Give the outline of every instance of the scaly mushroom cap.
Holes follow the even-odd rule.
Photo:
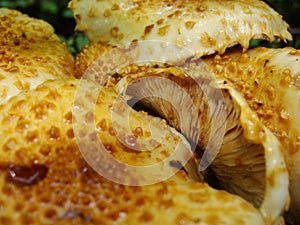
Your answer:
[[[180,82],[174,78],[175,73],[172,70],[169,77],[169,70],[157,71],[149,69],[140,73],[136,76],[129,75],[123,78],[120,83],[131,83],[132,87],[128,87],[128,92],[122,84],[119,90],[126,90],[128,95],[136,99],[142,99],[141,103],[153,110],[170,122],[170,124],[179,130],[190,139],[194,141],[198,134],[197,144],[200,148],[209,152],[206,156],[210,161],[215,150],[219,152],[211,163],[212,168],[223,188],[241,196],[251,202],[257,207],[261,207],[262,212],[265,217],[268,224],[278,224],[280,216],[285,207],[288,194],[288,176],[279,142],[273,134],[263,126],[254,112],[248,108],[248,105],[241,95],[233,89],[229,85],[225,85],[223,95],[225,99],[226,109],[226,115],[222,115],[222,101],[214,103],[216,105],[210,105],[212,101],[216,101],[214,94],[214,90],[202,93],[192,82],[186,81],[186,74]],[[173,87],[159,79],[164,77],[182,87],[190,94],[194,104],[193,106],[187,104],[188,98],[183,97],[178,91],[177,86]],[[150,76],[159,77],[157,82],[147,81],[144,82],[139,79]],[[226,122],[226,128],[222,137],[222,128]],[[218,142],[223,138],[223,144],[218,147]],[[205,80],[200,87],[205,88]],[[158,98],[150,96],[155,96],[159,93],[161,93]],[[197,78],[199,83],[201,82],[201,78]],[[225,91],[229,89],[230,95]],[[167,104],[169,100],[173,104]],[[195,116],[196,111],[199,115]]]
[[[1,107],[2,112],[0,118],[2,122],[0,134],[3,138],[0,143],[0,162],[4,163],[9,162],[31,164],[35,162],[44,163],[51,162],[52,154],[48,151],[57,145],[70,143],[74,145],[76,141],[84,156],[99,173],[106,173],[108,177],[124,184],[139,185],[149,184],[158,181],[150,178],[151,174],[159,179],[167,178],[174,174],[174,168],[170,167],[173,161],[179,162],[183,166],[193,156],[189,144],[184,137],[168,126],[165,121],[148,115],[144,112],[138,113],[132,110],[122,99],[118,98],[114,90],[107,88],[99,90],[99,86],[94,86],[84,81],[80,82],[74,79],[67,83],[60,81],[49,81],[30,92],[21,93]],[[109,167],[115,168],[114,174],[109,174]],[[94,112],[93,103],[97,105]],[[71,110],[74,102],[74,111]],[[101,167],[101,163],[107,167]],[[91,98],[93,93],[95,98]],[[151,150],[155,154],[150,154]]]
[[[283,145],[284,153],[289,172],[290,181],[291,203],[290,211],[288,214],[288,219],[296,223],[300,223],[300,144],[300,82],[300,51],[289,47],[280,49],[257,48],[250,50],[246,53],[242,54],[240,50],[229,52],[222,56],[217,55],[213,57],[206,58],[205,61],[217,76],[224,77],[231,81],[235,88],[242,93],[252,109],[256,111],[259,117],[268,128],[276,135]]]
[[[204,156],[209,160],[214,156],[214,150],[220,152],[212,162],[212,166],[222,186],[226,189],[242,196],[260,209],[265,218],[266,224],[279,224],[280,216],[286,205],[288,197],[288,177],[280,144],[276,137],[264,126],[255,113],[249,107],[243,96],[236,91],[231,83],[224,79],[218,80],[217,84],[211,85],[213,79],[212,75],[205,65],[194,63],[188,65],[189,74],[183,70],[171,65],[138,65],[134,64],[117,70],[113,73],[100,73],[99,65],[106,63],[107,68],[110,64],[122,65],[122,59],[131,63],[126,56],[129,51],[114,49],[111,55],[106,47],[93,44],[85,49],[76,60],[85,59],[84,65],[93,64],[88,69],[84,69],[85,73],[83,77],[89,76],[93,70],[95,74],[94,80],[106,80],[102,76],[108,75],[105,85],[114,87],[123,95],[127,95],[132,105],[138,101],[160,115],[192,141],[197,142],[198,146],[204,150],[208,147],[208,154]],[[109,56],[113,56],[115,60],[109,61]],[[104,52],[103,57],[98,58]],[[100,51],[95,50],[89,51],[94,48]],[[83,70],[82,66],[78,71]],[[115,53],[119,51],[121,55]],[[138,42],[135,47],[138,48]]]
[[[55,79],[60,77],[65,78],[74,75],[74,60],[72,55],[64,44],[54,32],[54,30],[51,25],[41,20],[35,19],[14,10],[4,8],[0,8],[0,75],[1,79],[0,84],[0,104],[4,103],[11,97],[22,91],[34,88],[38,85],[49,79]]]
[[[75,75],[77,78],[81,78],[85,72],[89,67],[99,56],[108,52],[114,48],[115,47],[108,44],[102,43],[90,43],[89,45],[83,46],[83,47],[80,52],[76,55],[75,66]]]
[[[241,225],[265,224],[259,211],[246,201],[241,198],[222,191],[215,190],[203,183],[196,183],[189,180],[183,171],[179,171],[175,176],[166,181],[146,186],[137,187],[124,185],[112,182],[96,173],[87,163],[83,157],[79,138],[76,139],[76,126],[79,118],[71,112],[79,113],[82,108],[81,101],[76,102],[76,92],[80,91],[80,84],[78,80],[56,80],[46,82],[35,89],[24,92],[12,98],[0,109],[1,132],[0,151],[0,168],[1,172],[0,181],[0,220],[2,225],[15,224],[148,224],[203,224],[212,225],[216,224]],[[121,144],[112,128],[112,105],[117,102],[117,93],[112,88],[103,88],[95,106],[95,121],[98,138],[102,140],[110,154],[131,164],[137,164],[146,162],[151,163],[162,158],[159,150],[164,150],[164,156],[174,150],[176,143],[182,142],[182,136],[171,129],[167,125],[161,126],[161,122],[156,122],[152,125],[158,128],[157,132],[166,133],[166,141],[157,146],[153,152],[147,154],[130,151],[129,147]],[[137,140],[147,136],[147,125],[151,116],[131,110],[132,125],[140,127],[137,133]],[[86,148],[94,147],[96,138],[92,137]],[[83,133],[79,132],[80,138],[91,135],[89,130]],[[124,170],[124,179],[135,178]],[[89,113],[84,119],[87,124],[92,120]],[[110,164],[104,160],[99,163]],[[85,85],[95,86],[82,81]]]
[[[106,42],[112,45],[121,46],[129,43],[135,40],[154,40],[173,44],[190,50],[190,55],[185,57],[193,56],[197,55],[199,57],[217,52],[223,54],[226,48],[240,43],[244,49],[248,48],[250,39],[265,39],[271,42],[277,37],[283,40],[290,40],[292,37],[288,31],[288,27],[287,23],[283,21],[281,16],[266,4],[262,1],[256,0],[246,1],[242,0],[232,1],[206,0],[202,1],[194,0],[156,1],[106,0],[104,1],[92,0],[85,1],[81,0],[72,0],[68,6],[73,10],[77,25],[76,30],[85,32],[92,42]]]

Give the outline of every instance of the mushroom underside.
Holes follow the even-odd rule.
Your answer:
[[[254,206],[259,207],[269,224],[278,223],[281,214],[286,206],[288,198],[287,186],[288,182],[287,173],[279,142],[271,132],[265,128],[240,94],[236,92],[227,80],[216,80],[207,73],[207,68],[203,70],[203,65],[196,65],[197,71],[193,62],[190,67],[184,69],[191,70],[189,75],[185,74],[184,70],[168,65],[153,65],[142,66],[138,69],[139,65],[130,66],[131,68],[121,69],[106,80],[105,85],[114,87],[128,102],[133,107],[136,103],[143,105],[166,120],[183,134],[202,151],[198,152],[198,172],[204,171],[208,166],[212,168],[222,188],[239,195],[251,202]],[[269,149],[277,153],[270,158]],[[275,177],[276,185],[271,181]],[[277,194],[282,190],[280,198]]]
[[[237,49],[233,51],[229,51],[223,56],[218,55],[207,57],[203,59],[209,68],[219,77],[223,77],[229,80],[233,85],[235,89],[242,93],[251,108],[255,111],[266,127],[270,129],[280,141],[283,146],[283,152],[289,173],[291,200],[291,206],[286,216],[286,220],[292,223],[299,224],[300,220],[299,214],[300,210],[300,197],[299,193],[300,185],[300,147],[299,142],[300,132],[299,115],[300,107],[299,102],[300,96],[299,85],[300,63],[300,51],[291,47],[287,47],[280,49],[274,49],[258,47],[247,51],[246,53],[242,53],[241,49]]]

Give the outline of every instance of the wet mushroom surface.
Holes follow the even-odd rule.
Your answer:
[[[85,71],[87,65],[95,60],[104,52],[110,51],[112,47],[106,43],[119,47],[132,41],[137,42],[148,40],[159,40],[179,46],[188,48],[192,46],[190,54],[177,53],[171,52],[166,56],[171,64],[193,59],[203,56],[200,60],[212,67],[210,72],[220,79],[224,78],[236,90],[240,91],[252,109],[264,123],[276,136],[280,140],[284,150],[288,149],[284,155],[289,169],[291,198],[293,198],[290,210],[286,218],[290,223],[297,223],[298,179],[298,172],[297,142],[298,136],[296,127],[298,123],[297,117],[299,110],[297,104],[288,105],[282,102],[289,102],[297,96],[297,74],[290,79],[290,70],[287,65],[297,68],[296,58],[274,50],[247,50],[250,39],[264,39],[271,41],[278,37],[285,41],[289,39],[283,24],[285,24],[281,17],[272,13],[272,9],[260,1],[251,1],[246,8],[243,1],[229,2],[225,1],[215,6],[215,10],[206,10],[200,11],[190,6],[200,5],[207,9],[212,9],[213,1],[203,1],[199,2],[187,1],[189,3],[178,7],[181,3],[176,1],[159,3],[155,2],[150,6],[148,1],[140,2],[130,8],[125,7],[130,1],[123,1],[117,4],[113,1],[108,1],[99,3],[93,2],[85,9],[79,7],[84,2],[73,0],[69,5],[74,11],[78,30],[84,31],[91,39],[90,47],[85,48],[77,57],[76,75],[80,77]],[[173,106],[160,98],[153,97],[141,100],[147,108],[154,108],[157,113],[165,118],[178,129],[183,123],[177,118],[181,115],[175,113]],[[175,9],[185,9],[191,13],[187,15],[179,13],[169,17],[166,23],[171,23],[174,30],[168,28],[163,36],[157,30],[161,24],[153,22],[153,26],[147,28],[147,23]],[[236,36],[224,38],[218,35],[218,31],[224,32],[225,36],[230,34],[234,27],[231,23],[232,18],[244,24],[240,26],[239,32],[246,32],[237,34],[243,35],[242,41]],[[182,23],[186,22],[190,17],[197,18],[192,29],[181,32],[183,27]],[[213,41],[217,37],[216,42],[210,45],[210,51],[205,51],[207,45],[202,45],[206,34],[205,29],[209,29],[209,40]],[[268,100],[267,107],[271,106],[276,108],[274,115],[275,120],[271,119],[274,109],[265,110],[262,102],[267,100],[261,98],[273,98]],[[242,50],[238,50],[237,54],[231,53],[230,49],[226,51],[226,48],[240,43]],[[143,94],[143,86],[131,93],[140,99]],[[239,192],[239,187],[228,187],[229,178],[222,184],[234,192]],[[272,81],[272,75],[269,71],[280,74],[281,81]],[[144,30],[137,27],[133,28],[132,24],[140,24],[145,27],[146,34],[142,35]],[[226,16],[226,12],[231,12],[239,7],[242,9],[231,14],[231,19]],[[243,188],[244,193],[240,193],[250,200],[252,196]],[[194,127],[187,136],[193,140],[195,132]],[[155,9],[164,9],[163,13],[148,13]],[[198,27],[201,22],[214,25]],[[178,41],[182,37],[191,42],[186,43]],[[217,12],[220,5],[224,8],[224,13]],[[206,55],[212,54],[217,51],[220,55],[208,57]],[[273,63],[269,64],[269,58],[278,54],[275,60],[270,59]],[[158,69],[148,73],[163,74]],[[201,17],[206,14],[213,15],[211,20],[206,17]],[[285,93],[284,85],[292,87]],[[199,42],[193,47],[194,36]],[[222,28],[216,30],[212,29],[217,27],[222,23]],[[276,95],[277,87],[283,93]],[[214,169],[220,172],[225,168],[217,169],[216,164]],[[148,88],[154,90],[156,86],[149,85]],[[126,16],[128,12],[133,13],[132,17]],[[170,96],[177,97],[175,90]],[[243,178],[236,175],[242,184]],[[182,103],[182,109],[186,109],[186,105]],[[117,31],[109,33],[106,29]],[[293,54],[298,55],[294,50],[290,49]],[[128,36],[124,29],[131,32]],[[258,204],[259,200],[254,200],[254,204]],[[188,106],[185,115],[189,114]],[[128,82],[136,78],[130,77]],[[105,10],[110,13],[100,13]],[[159,53],[165,56],[163,51]],[[226,71],[223,71],[223,63]],[[186,130],[185,126],[180,129]],[[249,18],[253,19],[248,23]],[[238,12],[243,12],[241,16]],[[276,26],[271,21],[275,21]],[[231,54],[236,55],[231,58]],[[218,16],[222,17],[219,21]],[[176,30],[180,32],[171,32]],[[188,99],[183,96],[182,99]],[[213,58],[214,62],[210,63]]]
[[[221,54],[229,47],[239,44],[246,50],[249,46],[250,39],[261,39],[273,41],[277,38],[284,40],[290,40],[292,37],[288,30],[289,26],[278,13],[262,1],[253,0],[249,1],[240,0],[232,1],[204,0],[164,1],[156,0],[136,1],[124,0],[120,1],[114,0],[104,1],[90,0],[86,1],[80,0],[71,0],[68,6],[73,10],[76,23],[76,29],[87,34],[91,42],[106,42],[112,45],[120,46],[128,44],[135,40],[153,40],[165,42],[170,42],[178,46],[186,48],[190,50],[190,55],[182,55],[182,58],[186,57],[195,56],[199,57],[217,52]]]
[[[277,12],[262,1],[192,1],[115,1],[73,0],[68,4],[74,13],[78,31],[82,31],[90,38],[91,44],[85,47],[76,57],[76,70],[72,56],[47,23],[7,9],[0,9],[1,14],[0,28],[6,32],[1,33],[0,71],[3,75],[3,102],[0,106],[0,157],[0,224],[6,224],[240,224],[284,225],[286,221],[298,224],[298,125],[299,106],[290,100],[298,96],[298,52],[291,48],[272,50],[260,48],[249,50],[249,40],[256,39],[290,41],[291,37],[288,25]],[[228,48],[236,45],[241,45],[237,51]],[[276,87],[280,93],[274,94]]]
[[[221,190],[216,190],[210,187],[205,183],[192,181],[184,170],[179,170],[168,163],[164,169],[176,170],[176,174],[163,181],[151,185],[139,186],[131,186],[113,182],[100,175],[89,165],[78,147],[72,126],[74,122],[70,114],[79,83],[77,79],[67,81],[61,80],[49,81],[33,90],[23,92],[9,100],[5,106],[1,107],[1,127],[8,127],[0,131],[5,138],[1,140],[1,167],[0,186],[2,193],[0,197],[1,208],[0,215],[1,224],[75,224],[139,224],[143,223],[180,224],[184,223],[199,224],[265,224],[260,212],[244,199]],[[182,139],[182,135],[177,133],[165,124],[161,126],[159,121],[157,126],[161,133],[167,132],[165,140],[151,152],[131,152],[115,135],[110,128],[111,101],[118,96],[113,89],[107,88],[97,100],[95,112],[96,131],[100,138],[105,141],[106,151],[128,164],[132,165],[143,162],[151,163],[160,159],[165,159],[165,154],[174,151],[175,145],[183,141],[181,148],[190,148],[189,144]],[[131,117],[138,122],[145,133],[139,132],[141,139],[147,134],[147,125],[149,116],[142,112],[132,112]],[[139,173],[130,173],[125,170],[119,170],[120,179],[143,181],[145,174]],[[40,111],[35,111],[42,102],[46,103],[52,110]],[[101,162],[111,168],[115,165],[108,160]],[[20,126],[25,119],[29,122],[27,127]],[[89,146],[95,146],[91,138]]]
[[[185,135],[192,143],[197,144],[200,149],[205,152],[199,152],[200,171],[203,165],[211,164],[212,168],[222,187],[234,193],[242,196],[262,210],[270,224],[274,223],[285,207],[283,193],[280,189],[284,190],[289,183],[282,177],[287,176],[281,146],[273,134],[263,126],[254,111],[249,108],[247,103],[240,94],[236,92],[228,80],[219,80],[211,74],[205,63],[189,63],[180,68],[170,65],[160,64],[139,65],[135,64],[117,70],[115,74],[107,76],[106,86],[115,88],[121,96],[128,99],[130,105],[137,103],[145,107],[168,121],[174,127]],[[106,80],[102,77],[98,78],[101,69],[96,67],[110,58],[103,50],[103,57],[98,58],[99,52],[88,49],[98,48],[102,50],[104,46],[90,45],[77,60],[88,58],[82,56],[86,54],[92,59],[93,57],[97,59],[89,68],[83,76],[87,76],[92,71],[98,71],[93,80]],[[121,58],[126,58],[127,51],[119,50]],[[276,159],[270,159],[268,154],[272,154]],[[118,59],[118,53],[111,54]],[[89,52],[98,52],[94,56]],[[273,165],[269,164],[268,160],[273,161]],[[274,184],[276,177],[280,178]],[[283,199],[274,200],[278,197]]]
[[[291,207],[288,213],[288,220],[299,222],[300,196],[299,197],[300,179],[300,170],[299,166],[300,158],[300,149],[299,145],[300,129],[300,123],[299,113],[300,109],[299,102],[300,98],[299,91],[300,51],[291,47],[279,49],[257,48],[250,50],[243,54],[240,49],[229,51],[223,56],[215,55],[217,56],[208,57],[204,60],[214,73],[220,76],[228,78],[237,90],[243,94],[250,107],[257,112],[258,116],[263,122],[277,137],[282,143],[285,157],[289,172],[290,181]]]
[[[4,103],[11,97],[22,91],[29,90],[46,81],[61,78],[66,78],[74,75],[74,58],[67,48],[66,44],[61,41],[59,37],[55,34],[52,26],[46,22],[38,19],[32,18],[15,10],[0,8],[0,74],[1,78],[0,85],[0,104]]]

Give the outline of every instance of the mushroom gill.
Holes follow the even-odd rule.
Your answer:
[[[112,45],[121,46],[128,44],[135,40],[154,40],[168,43],[170,42],[178,46],[189,49],[188,55],[181,55],[181,58],[187,58],[191,56],[195,56],[199,57],[217,52],[221,54],[229,47],[239,44],[246,50],[249,46],[250,39],[261,39],[272,41],[279,38],[285,41],[291,39],[292,37],[288,30],[288,24],[281,19],[283,17],[262,1],[256,0],[247,1],[243,0],[230,1],[228,0],[221,1],[217,0],[178,0],[172,1],[148,0],[144,1],[118,0],[108,0],[104,1],[92,0],[71,0],[68,6],[73,10],[77,25],[75,29],[85,32],[92,42],[106,42]]]
[[[5,8],[0,8],[0,78],[0,104],[4,103],[11,97],[20,92],[35,88],[38,85],[49,79],[66,78],[74,75],[74,59],[72,55],[69,51],[66,46],[54,32],[53,27],[47,22],[30,17],[17,11]]]
[[[0,221],[2,225],[15,224],[151,224],[191,224],[262,225],[266,224],[259,211],[246,201],[240,197],[221,190],[216,190],[201,182],[194,182],[188,178],[183,170],[177,170],[175,175],[166,180],[143,186],[132,186],[123,184],[136,184],[152,174],[156,175],[156,171],[151,171],[147,174],[130,171],[128,165],[137,165],[152,164],[163,159],[168,161],[177,144],[181,151],[190,150],[189,144],[184,140],[183,136],[160,120],[151,123],[155,118],[144,113],[131,110],[113,88],[97,86],[91,82],[84,80],[79,81],[74,79],[62,80],[57,80],[46,82],[35,89],[20,93],[0,107],[1,138],[0,143],[0,169],[1,173],[0,180]],[[126,108],[130,110],[129,116],[130,124],[140,127],[136,130],[137,139],[155,138],[155,131],[164,139],[159,145],[155,146],[153,151],[136,151],[123,143],[116,133],[123,124],[117,125],[113,123],[116,118],[114,113],[117,108],[119,114],[125,116]],[[123,168],[115,167],[109,157],[95,153],[96,139],[102,140],[105,149],[105,153],[113,156],[117,159],[124,162]],[[90,112],[86,113],[84,105],[88,100],[93,102],[89,93],[101,92],[93,105],[94,117]],[[95,128],[90,130],[80,126],[80,118],[86,125],[94,122]],[[94,170],[95,166],[107,168],[106,173],[101,176]],[[122,182],[117,183],[105,178],[112,174]],[[176,169],[167,163],[160,172]],[[93,155],[96,164],[90,164],[89,154]],[[153,134],[149,133],[149,127],[153,127]],[[180,161],[186,156],[180,155]],[[87,137],[89,144],[83,140]]]
[[[77,60],[84,59],[86,66],[90,65],[83,75],[84,79],[94,71],[93,80],[105,80],[105,86],[115,88],[119,94],[127,98],[130,105],[137,103],[141,104],[155,112],[184,134],[192,143],[196,143],[203,151],[199,154],[200,170],[204,169],[210,164],[223,188],[239,195],[251,202],[259,209],[264,217],[266,224],[278,224],[282,214],[288,203],[288,177],[280,143],[277,139],[262,123],[258,118],[255,112],[250,109],[243,96],[234,89],[230,81],[216,77],[211,72],[205,63],[189,62],[177,66],[173,65],[148,62],[132,64],[130,51],[140,47],[138,42],[133,47],[122,49],[117,48],[110,51],[101,44],[92,44],[88,47],[78,56]],[[110,68],[109,63],[119,67],[113,74],[110,70],[101,73],[100,65],[105,65]],[[122,67],[125,61],[130,65]],[[140,51],[136,51],[138,59]]]
[[[258,116],[263,122],[277,137],[281,142],[283,146],[283,151],[289,173],[291,200],[291,206],[287,216],[288,221],[298,224],[300,223],[300,166],[300,113],[300,93],[299,89],[300,71],[300,51],[289,47],[279,49],[255,48],[243,53],[238,49],[234,51],[229,51],[223,56],[218,55],[205,58],[205,62],[218,77],[223,77],[231,81],[235,88],[243,94],[249,105],[252,109],[256,111]]]

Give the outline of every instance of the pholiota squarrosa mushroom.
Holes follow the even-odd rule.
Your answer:
[[[104,87],[89,81],[70,79],[48,81],[34,89],[19,93],[0,108],[1,133],[0,184],[1,193],[0,198],[0,220],[2,225],[15,224],[157,224],[205,224],[209,225],[220,224],[239,224],[260,225],[270,224],[258,209],[242,198],[222,190],[213,189],[204,182],[195,182],[188,177],[184,170],[180,170],[173,166],[171,155],[177,147],[180,151],[175,160],[182,162],[192,148],[183,136],[170,127],[162,120],[141,112],[134,111],[112,87]],[[130,145],[144,141],[155,147],[151,151],[136,151]],[[287,193],[287,182],[277,186],[278,176],[288,179],[284,173],[273,175],[275,188],[281,188],[281,195]],[[128,117],[132,125],[137,126],[129,132],[123,124],[117,124],[117,116]],[[278,147],[275,141],[269,150],[272,155],[269,159],[280,160]],[[151,167],[149,172],[140,167],[157,164],[162,161],[166,162],[160,169],[160,174]],[[93,93],[101,93],[96,97],[93,114],[84,104],[93,103]],[[117,131],[123,131],[125,135],[134,135],[126,145]],[[172,176],[167,173],[166,179],[159,182],[153,182],[153,177],[159,181],[161,173],[172,171]],[[104,144],[96,149],[98,139]],[[277,203],[273,202],[272,210],[277,208]],[[164,140],[154,141],[157,135]],[[123,163],[117,164],[110,156]],[[137,170],[132,170],[129,166],[137,166]],[[267,165],[267,174],[271,171]],[[271,188],[268,194],[273,195]],[[149,185],[141,185],[148,181]]]
[[[0,190],[0,224],[174,224],[280,224],[281,215],[288,204],[288,179],[280,145],[275,137],[257,118],[240,93],[236,92],[230,81],[224,78],[216,80],[198,64],[190,64],[188,68],[157,64],[131,65],[118,73],[110,74],[109,62],[85,70],[95,55],[89,55],[81,68],[93,77],[85,76],[80,80],[68,77],[73,75],[73,60],[65,45],[53,33],[53,29],[47,24],[6,9],[1,9],[5,15],[1,17],[2,35],[1,65],[9,82],[18,88],[7,94],[6,87],[2,93],[5,103],[0,106],[1,137],[0,146]],[[138,46],[136,39],[170,41],[189,50],[179,52],[177,47],[172,48],[167,57],[159,58],[160,61],[184,62],[191,57],[198,57],[216,52],[223,53],[227,47],[239,44],[246,50],[251,38],[262,38],[271,41],[277,37],[285,41],[291,39],[287,25],[276,12],[261,1],[242,2],[220,1],[134,1],[73,1],[69,4],[74,10],[79,30],[85,31],[93,42],[104,41],[114,45],[130,44],[129,50],[122,51],[122,56]],[[151,79],[154,85],[163,85],[166,90],[174,88],[168,81],[187,94],[196,116],[195,130],[189,130],[190,122],[194,123],[194,116],[187,124],[181,117],[177,117],[175,108],[162,98],[147,98],[141,99],[161,116],[165,116],[169,123],[188,137],[190,142],[162,119],[134,110],[126,104],[142,96],[134,81],[151,77],[163,79],[161,83],[155,83],[155,79]],[[213,159],[212,166],[222,187],[231,189],[245,198],[212,188],[203,182],[195,161],[205,165]],[[128,58],[114,58],[119,66],[128,63]],[[194,158],[195,137],[199,145],[199,158]],[[158,52],[146,51],[157,56],[168,47],[161,44]],[[250,190],[255,198],[251,200],[255,207],[246,200]],[[179,112],[186,115],[189,104]],[[100,30],[98,18],[102,20],[101,26],[108,28]],[[219,98],[210,101],[215,92]],[[177,23],[182,29],[172,27]],[[101,69],[106,73],[99,77]],[[178,104],[185,100],[178,98]],[[239,186],[241,179],[246,182]],[[227,182],[228,177],[234,181]],[[215,146],[218,152],[212,151]]]
[[[221,55],[214,58],[218,62],[218,57],[226,62],[226,57],[230,57],[230,53],[226,53],[223,60],[222,56],[229,47],[239,44],[243,53],[247,51],[250,39],[264,39],[271,42],[278,38],[284,41],[290,40],[291,36],[288,31],[289,26],[283,21],[281,16],[262,1],[157,1],[88,1],[90,2],[72,0],[69,5],[74,12],[78,30],[85,32],[91,40],[91,47],[86,48],[77,56],[76,74],[79,78],[89,66],[101,53],[111,50],[111,45],[119,47],[127,44],[146,40],[163,42],[167,47],[170,43],[189,51],[171,51],[166,55],[164,50],[157,52],[160,57],[156,59],[160,62],[179,63],[202,57],[209,63],[210,59],[206,59],[206,55],[217,53]],[[258,206],[261,201],[261,197],[255,198],[243,187],[236,184],[243,183],[243,176],[235,174],[236,182],[231,183],[231,177],[223,173],[224,168],[217,164],[218,158],[212,166],[223,187],[233,192],[238,193]],[[296,221],[297,215],[297,203],[298,177],[297,172],[297,156],[290,160],[291,154],[285,153],[290,175],[292,198],[292,206],[288,214],[294,214],[288,217],[291,222]],[[169,119],[170,124],[178,128],[182,120],[178,120],[176,113],[170,113],[172,106],[158,98],[143,99],[147,105],[155,108],[156,112]],[[215,73],[219,79],[224,79],[230,87],[241,92],[254,112],[257,106],[253,107],[247,96],[249,92],[248,87],[238,88],[239,82],[238,74],[233,71],[234,83],[229,79],[231,75],[230,69],[235,67],[231,65],[226,73]],[[158,69],[144,74],[154,74],[175,73],[170,67],[165,73]],[[274,132],[272,121],[263,120],[265,125]],[[294,140],[289,140],[290,136],[283,130],[286,142],[295,144]],[[250,81],[257,78],[245,65],[244,71],[250,71]],[[269,63],[266,58],[260,65],[261,71]],[[242,63],[243,57],[237,54],[231,62],[236,60]],[[257,86],[254,81],[250,86],[254,93]],[[284,109],[279,117],[289,117]],[[216,65],[216,70],[222,70],[222,65]],[[293,104],[293,111],[297,114],[298,109]],[[137,93],[137,99],[141,98],[142,92]],[[288,146],[289,152],[296,148]],[[257,62],[250,59],[247,65],[251,68],[250,61]],[[256,111],[257,115],[261,119],[260,111]],[[264,111],[263,114],[268,117],[267,113],[272,111]],[[255,186],[261,190],[263,184]],[[296,118],[293,122],[294,126],[298,123]],[[213,64],[211,72],[214,73],[215,69]],[[190,134],[189,138],[193,140],[194,135]],[[231,97],[236,94],[232,89]],[[287,145],[279,138],[283,146]],[[151,51],[158,51],[153,46]],[[295,138],[298,134],[292,131]],[[157,48],[162,49],[163,45]]]
[[[145,47],[149,44],[158,50],[162,43],[150,42],[138,42],[128,48],[114,48],[99,44],[93,44],[88,47],[78,56],[76,65],[81,65],[79,69],[85,71],[81,79],[91,79],[102,83],[107,87],[113,87],[132,107],[139,105],[168,121],[170,125],[183,133],[190,141],[198,146],[198,164],[200,165],[196,171],[194,167],[185,167],[193,180],[196,172],[203,172],[210,164],[222,188],[239,195],[246,199],[259,209],[263,216],[266,224],[279,224],[281,215],[288,205],[289,196],[288,191],[288,176],[282,151],[282,147],[275,135],[263,125],[256,114],[248,105],[242,94],[236,91],[230,81],[216,77],[205,63],[193,62],[186,62],[176,65],[158,63],[155,59],[162,57],[152,53],[151,48]],[[169,53],[173,48],[164,47],[165,52]],[[107,71],[103,71],[99,65],[106,65]],[[90,65],[85,70],[82,65]],[[150,49],[147,55],[143,50]],[[145,54],[150,61],[145,61]],[[79,63],[82,58],[83,63]]]

